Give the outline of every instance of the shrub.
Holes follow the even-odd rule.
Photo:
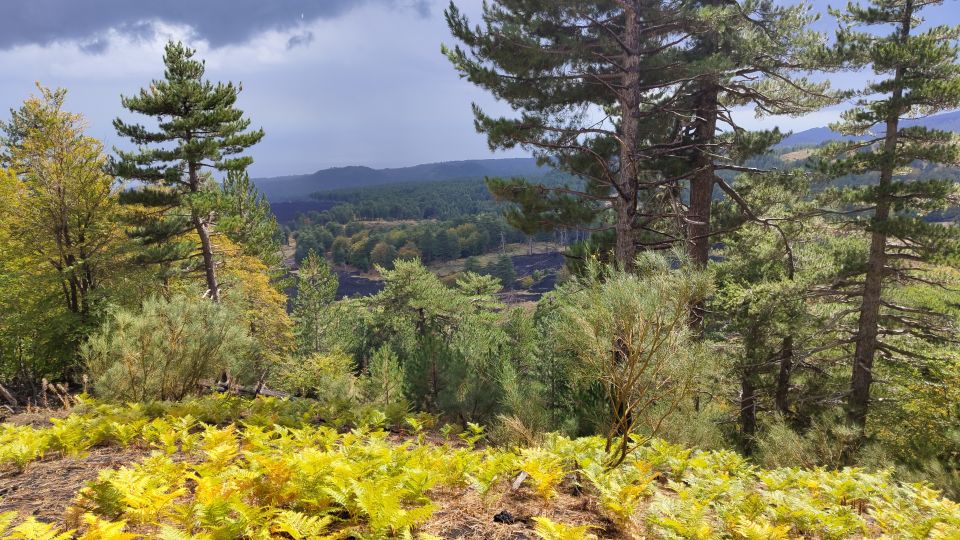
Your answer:
[[[637,272],[629,273],[602,268],[596,265],[587,268],[586,276],[578,279],[559,293],[564,302],[553,319],[550,339],[579,361],[581,380],[588,385],[601,385],[609,403],[606,431],[608,450],[613,450],[614,440],[618,438],[613,463],[619,464],[628,454],[632,436],[641,426],[648,435],[655,434],[665,421],[692,392],[698,375],[697,347],[688,330],[689,306],[705,295],[710,283],[706,275],[697,271],[672,270],[666,258],[651,254],[637,259]]]
[[[286,391],[302,396],[323,398],[340,394],[344,395],[356,393],[352,390],[354,377],[352,372],[353,362],[349,356],[338,352],[332,353],[317,353],[301,357],[293,357],[285,361],[276,379],[276,386]]]
[[[409,405],[404,393],[404,382],[405,374],[397,356],[389,347],[385,346],[375,351],[363,381],[364,396],[367,401],[383,410],[389,420],[395,423],[406,415]]]
[[[353,419],[362,399],[361,390],[353,371],[354,363],[350,356],[340,352],[317,353],[304,357],[292,357],[282,364],[274,378],[274,385],[280,389],[299,396],[314,398],[321,404],[326,414],[346,420]]]
[[[201,378],[213,377],[244,360],[251,353],[253,342],[226,308],[204,299],[178,296],[168,300],[158,297],[147,299],[138,312],[117,309],[82,348],[81,354],[92,377],[96,394],[105,398],[125,401],[178,400],[195,391]]]

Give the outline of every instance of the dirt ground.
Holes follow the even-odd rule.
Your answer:
[[[51,425],[50,418],[64,418],[70,414],[70,411],[63,409],[34,409],[29,411],[24,409],[16,412],[7,416],[0,415],[0,422],[7,423],[19,426],[31,426],[37,428],[49,427]]]
[[[541,516],[562,524],[574,526],[591,525],[590,533],[600,538],[619,540],[627,538],[599,514],[594,498],[586,494],[579,494],[569,485],[565,486],[555,498],[546,501],[533,495],[524,487],[513,491],[506,485],[493,489],[485,499],[470,489],[438,490],[429,495],[437,508],[429,522],[423,527],[422,531],[447,539],[476,540],[532,540],[537,538],[532,517]],[[513,523],[498,522],[494,518],[508,513]]]
[[[146,454],[145,450],[134,448],[103,447],[90,450],[85,456],[79,458],[59,457],[29,464],[24,471],[10,471],[0,474],[0,512],[17,511],[24,517],[33,516],[42,521],[62,524],[64,519],[64,511],[71,503],[75,495],[87,481],[96,479],[100,470],[118,468],[142,459]]]

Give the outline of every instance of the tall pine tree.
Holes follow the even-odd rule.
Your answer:
[[[744,171],[743,161],[779,141],[778,131],[750,135],[734,121],[731,108],[749,106],[764,114],[803,114],[828,100],[824,86],[796,76],[796,72],[812,68],[823,37],[806,29],[811,19],[807,6],[779,7],[770,0],[736,2],[582,1],[499,0],[485,5],[482,26],[472,27],[453,4],[446,13],[451,32],[467,47],[445,51],[462,75],[520,111],[520,118],[492,118],[475,107],[477,129],[487,134],[491,148],[528,147],[541,159],[583,179],[583,185],[551,187],[513,180],[489,182],[494,195],[518,204],[509,216],[513,224],[528,233],[580,224],[615,233],[616,260],[629,269],[638,249],[664,249],[687,240],[692,260],[705,266],[711,241],[710,209],[716,184],[733,195],[733,187],[722,181],[717,171]]]
[[[677,81],[670,111],[687,119],[675,145],[678,157],[670,174],[678,180],[688,194],[684,217],[686,250],[692,262],[701,267],[708,263],[711,247],[723,231],[712,224],[712,211],[717,187],[752,220],[770,226],[773,221],[764,221],[757,211],[748,207],[746,200],[728,180],[732,172],[771,173],[746,166],[749,159],[765,153],[784,137],[778,129],[750,132],[738,124],[734,108],[752,108],[758,116],[804,114],[830,103],[834,98],[827,90],[828,84],[809,81],[802,74],[825,66],[822,50],[825,37],[808,27],[815,18],[807,4],[784,6],[769,0],[748,0],[731,2],[720,0],[699,0],[690,4],[696,8],[682,22],[689,39],[682,43],[681,60],[673,78]],[[692,308],[693,322],[702,328],[705,312],[700,304]]]
[[[131,140],[137,147],[136,151],[117,151],[119,158],[114,170],[118,176],[140,182],[140,186],[124,194],[123,202],[140,204],[159,212],[164,219],[145,219],[133,233],[147,246],[144,259],[167,265],[195,257],[195,243],[182,241],[185,234],[193,230],[199,239],[201,257],[209,296],[217,303],[220,296],[213,243],[211,237],[216,220],[216,206],[207,186],[208,170],[227,171],[243,171],[253,160],[241,153],[260,141],[265,134],[260,129],[247,131],[251,123],[235,105],[240,88],[231,83],[213,83],[204,79],[205,63],[194,58],[195,51],[180,43],[169,42],[164,53],[165,78],[155,81],[136,95],[122,98],[123,106],[130,111],[159,119],[155,129],[138,124],[129,124],[118,118],[113,122],[118,134]]]
[[[960,68],[957,64],[959,28],[937,26],[917,32],[922,9],[942,2],[919,0],[874,0],[867,6],[851,4],[840,17],[844,25],[838,35],[837,49],[842,59],[855,69],[869,65],[880,78],[860,91],[855,107],[845,113],[841,122],[832,128],[860,140],[832,144],[823,152],[831,160],[826,169],[834,176],[875,173],[875,184],[854,187],[832,193],[847,219],[844,225],[862,230],[870,242],[865,262],[856,273],[839,282],[834,291],[842,298],[858,303],[858,315],[853,337],[855,347],[847,408],[847,421],[863,435],[867,423],[876,358],[893,362],[922,363],[932,360],[902,341],[901,335],[911,340],[943,340],[944,321],[935,312],[896,303],[891,294],[893,285],[930,282],[924,271],[927,264],[957,254],[957,229],[926,222],[922,216],[956,202],[957,187],[951,180],[907,180],[904,175],[914,163],[960,164],[960,145],[955,134],[914,125],[906,120],[960,107]]]
[[[254,256],[261,260],[272,270],[272,274],[280,275],[286,271],[282,266],[282,258],[280,241],[283,234],[266,198],[255,186],[246,171],[229,171],[222,183],[217,204],[219,214],[218,229],[243,248],[244,254]]]
[[[518,204],[520,211],[509,214],[510,222],[528,234],[560,227],[586,225],[598,231],[612,231],[615,235],[614,256],[623,267],[632,268],[638,247],[664,247],[675,239],[660,232],[666,216],[678,217],[668,202],[674,193],[658,174],[654,160],[663,149],[656,146],[670,138],[676,118],[662,115],[664,77],[675,56],[671,48],[683,9],[667,10],[656,0],[599,1],[559,0],[497,0],[484,5],[483,25],[474,27],[452,2],[446,13],[448,26],[463,46],[444,50],[461,75],[521,112],[518,118],[493,118],[474,105],[477,129],[487,135],[491,149],[522,147],[532,150],[542,163],[547,163],[582,178],[582,184],[554,187],[517,180],[491,180],[490,187],[495,196]]]

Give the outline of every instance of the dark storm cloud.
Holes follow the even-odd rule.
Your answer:
[[[311,32],[306,32],[304,33],[295,35],[289,38],[287,45],[287,51],[297,47],[302,46],[307,46],[314,41],[314,34]]]
[[[276,29],[287,29],[318,19],[335,17],[363,3],[377,3],[414,10],[424,17],[429,13],[428,0],[1,0],[0,17],[4,27],[0,35],[0,49],[8,49],[17,45],[36,44],[45,45],[56,41],[75,40],[84,43],[83,50],[98,54],[106,51],[107,45],[97,35],[111,29],[140,38],[150,37],[154,31],[149,21],[159,20],[190,26],[214,47],[244,42],[261,32]]]

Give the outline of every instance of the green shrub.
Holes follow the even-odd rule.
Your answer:
[[[340,394],[346,389],[354,385],[354,376],[352,372],[353,361],[349,356],[338,352],[326,354],[321,352],[301,357],[293,357],[284,362],[275,379],[275,385],[281,389],[300,396],[323,397]],[[350,389],[349,394],[356,393]]]
[[[405,396],[404,387],[405,374],[397,356],[389,347],[385,346],[375,351],[363,380],[364,397],[367,402],[381,409],[392,423],[397,423],[405,417],[410,407],[409,403]]]
[[[681,410],[683,403],[692,399],[703,365],[697,345],[689,329],[689,307],[694,301],[704,298],[711,284],[706,273],[685,269],[673,270],[668,259],[650,254],[638,258],[636,272],[628,273],[592,265],[587,267],[585,276],[558,291],[557,297],[561,303],[549,322],[548,339],[557,345],[559,351],[577,360],[579,378],[584,386],[601,387],[609,404],[604,429],[609,450],[617,438],[617,464],[629,453],[631,434],[654,435],[661,429],[667,418]]]
[[[158,297],[148,298],[137,312],[121,309],[113,311],[107,321],[84,344],[81,353],[94,384],[94,390],[100,396],[108,399],[125,401],[178,400],[195,391],[201,378],[212,378],[236,365],[242,365],[250,354],[254,345],[234,316],[224,307],[204,299],[178,296],[168,300]]]

